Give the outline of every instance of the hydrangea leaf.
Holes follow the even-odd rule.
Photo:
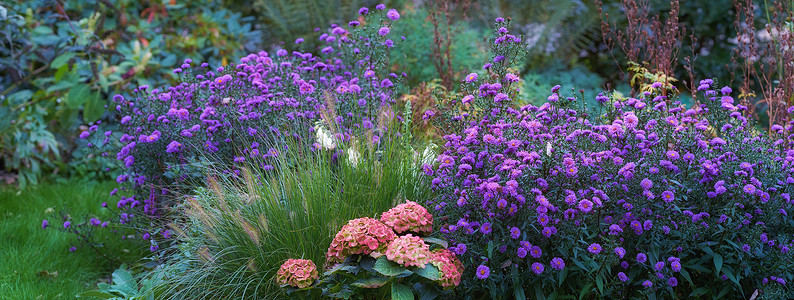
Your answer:
[[[391,294],[391,298],[394,300],[413,300],[414,296],[412,290],[407,286],[401,284],[395,283],[393,285],[392,283]]]
[[[448,248],[448,242],[444,240],[436,238],[426,237],[425,236],[424,241],[428,243],[432,243],[440,245],[445,248]]]
[[[395,263],[388,260],[385,256],[380,256],[377,260],[373,269],[378,272],[386,276],[395,276],[402,275],[405,273],[411,273],[411,271]]]
[[[352,285],[357,287],[364,288],[378,288],[386,284],[389,280],[389,278],[387,277],[378,276],[378,277],[363,278],[356,281],[352,283]]]
[[[442,276],[441,272],[432,264],[428,263],[429,264],[426,264],[425,268],[418,268],[413,271],[415,273],[421,276],[431,280],[439,280],[443,277]]]

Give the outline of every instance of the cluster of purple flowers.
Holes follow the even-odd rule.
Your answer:
[[[552,90],[547,104],[516,108],[509,104],[516,94],[510,70],[487,63],[488,77],[472,73],[463,80],[461,100],[449,99],[433,118],[446,130],[444,149],[434,166],[423,166],[438,196],[428,202],[438,220],[447,220],[441,231],[456,247],[464,264],[478,266],[475,274],[464,275],[464,286],[469,278],[510,278],[511,267],[543,274],[543,262],[551,260],[553,269],[573,268],[588,273],[577,264],[567,266],[562,260],[582,262],[582,255],[616,270],[618,283],[642,282],[643,286],[665,292],[662,286],[679,286],[677,274],[688,267],[681,262],[707,255],[720,257],[720,262],[705,267],[726,270],[721,257],[735,256],[754,261],[756,269],[773,270],[770,266],[785,261],[791,266],[792,224],[786,212],[794,208],[790,195],[794,178],[794,125],[773,125],[771,135],[764,135],[745,115],[746,107],[735,105],[729,88],[717,88],[712,80],[700,81],[701,103],[689,108],[672,98],[676,91],[657,84],[655,89],[629,98],[599,95],[600,112],[577,109],[580,100],[560,94],[559,85]],[[493,52],[510,53],[502,42],[515,40],[500,23]],[[732,279],[737,285],[750,264],[740,264],[737,258],[730,267]],[[494,63],[509,66],[513,58],[495,55]],[[530,242],[542,255],[528,255],[523,243]],[[764,255],[750,253],[749,246],[740,247],[744,242],[763,249]],[[701,283],[711,284],[710,279],[696,278]],[[636,257],[636,261],[623,260],[624,256]],[[756,232],[765,232],[760,240]],[[760,277],[748,277],[760,283]],[[670,257],[667,263],[660,259]]]
[[[143,235],[158,230],[158,220],[168,213],[163,210],[174,205],[173,193],[190,189],[195,182],[202,182],[203,172],[192,167],[199,159],[208,158],[226,174],[238,175],[243,164],[253,161],[265,169],[273,169],[267,162],[279,155],[280,148],[295,145],[305,146],[312,151],[333,150],[335,156],[342,151],[341,146],[353,144],[377,147],[392,121],[401,119],[391,108],[395,101],[395,85],[404,76],[388,72],[387,49],[395,44],[388,35],[391,24],[401,16],[395,9],[386,11],[379,6],[380,14],[374,14],[364,7],[360,11],[367,21],[352,23],[347,27],[334,25],[319,37],[323,43],[318,53],[278,50],[271,53],[263,51],[242,57],[237,64],[214,68],[205,63],[198,64],[187,58],[175,72],[182,82],[172,87],[153,88],[143,85],[134,89],[135,99],[117,95],[113,97],[115,112],[121,118],[118,132],[99,137],[94,134],[95,129],[81,133],[79,138],[92,139],[89,146],[104,151],[103,155],[115,155],[125,172],[115,180],[123,186],[120,193],[110,193],[114,197],[119,197],[116,207],[121,210],[119,222],[131,225],[142,224],[138,229]]]

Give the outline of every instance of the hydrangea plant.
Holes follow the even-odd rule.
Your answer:
[[[423,298],[432,299],[441,295],[450,294],[452,289],[460,284],[464,268],[462,263],[453,252],[447,249],[448,244],[443,240],[432,238],[415,236],[411,233],[395,234],[395,228],[419,228],[427,226],[429,214],[424,207],[414,202],[408,201],[381,215],[394,217],[404,214],[399,223],[390,222],[385,224],[373,218],[362,218],[351,220],[336,235],[327,252],[327,271],[312,285],[285,284],[289,277],[279,272],[275,278],[290,296],[297,297],[312,295],[347,299],[354,295],[383,298],[390,296],[393,299],[413,299],[415,293]],[[293,266],[290,259],[282,266],[282,270],[302,269]],[[300,278],[306,278],[301,283],[308,283],[308,275]],[[432,233],[432,226],[426,233]],[[289,270],[285,274],[291,274]]]

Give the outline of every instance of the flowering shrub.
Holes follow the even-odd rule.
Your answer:
[[[398,263],[399,265],[407,267],[412,266],[424,268],[429,261],[431,253],[428,246],[421,237],[412,236],[411,234],[406,234],[408,235],[398,237],[389,243],[385,254],[388,260]]]
[[[559,85],[553,88],[547,102],[540,106],[511,107],[517,78],[509,69],[518,39],[509,35],[506,21],[498,18],[497,37],[493,42],[494,59],[483,67],[486,73],[469,77],[462,83],[463,97],[441,101],[437,110],[425,113],[447,130],[445,149],[434,166],[424,167],[438,196],[428,202],[441,226],[440,235],[448,239],[468,270],[462,277],[463,290],[490,294],[491,298],[523,296],[526,291],[534,291],[538,299],[551,294],[596,294],[600,297],[620,298],[651,294],[665,297],[749,295],[757,288],[770,297],[793,298],[794,292],[787,283],[794,279],[792,256],[794,223],[787,213],[793,209],[790,195],[794,182],[792,124],[772,126],[767,137],[744,115],[746,107],[734,104],[731,88],[718,88],[711,79],[699,82],[700,104],[689,109],[674,99],[675,90],[658,83],[636,98],[599,95],[596,99],[602,106],[591,114],[579,99],[561,94]]]
[[[279,285],[287,285],[299,288],[304,288],[310,286],[318,277],[318,272],[315,264],[311,260],[301,259],[289,259],[282,264],[277,273],[276,280]]]
[[[463,270],[463,265],[454,253],[447,249],[447,242],[438,239],[417,237],[411,234],[397,236],[392,229],[372,218],[360,218],[349,221],[337,234],[327,252],[327,270],[315,286],[290,284],[290,288],[282,284],[288,294],[294,297],[316,295],[321,291],[323,296],[337,298],[349,298],[353,295],[378,295],[383,298],[390,294],[392,299],[413,299],[414,293],[431,298],[444,294],[459,284]],[[392,216],[398,215],[402,212],[428,212],[422,206],[414,202],[409,201],[389,210],[388,214]],[[287,281],[281,274],[291,260],[287,260],[275,278],[280,284]]]
[[[372,12],[362,11],[365,22],[353,21],[346,26],[334,26],[320,36],[324,45],[317,56],[309,52],[288,52],[282,49],[271,53],[263,51],[242,57],[237,64],[215,68],[186,59],[180,67],[173,70],[182,80],[177,86],[153,89],[143,84],[134,90],[135,99],[113,96],[116,114],[120,115],[120,132],[101,131],[95,125],[80,134],[80,138],[90,140],[88,146],[100,149],[112,146],[111,139],[119,139],[121,147],[102,153],[117,159],[126,171],[115,180],[122,185],[122,193],[111,192],[111,196],[121,197],[115,206],[123,212],[118,222],[134,226],[143,234],[154,233],[162,229],[161,222],[174,204],[173,195],[187,191],[204,182],[202,171],[195,163],[209,158],[214,166],[231,175],[237,175],[246,160],[262,160],[261,167],[273,170],[272,163],[289,141],[297,140],[299,145],[319,149],[336,149],[336,145],[378,150],[381,139],[395,115],[390,107],[394,102],[394,90],[401,77],[387,71],[388,49],[395,44],[388,33],[394,18],[382,10]],[[324,134],[316,137],[314,133],[323,128]],[[351,151],[351,161],[357,152]]]
[[[369,255],[373,252],[383,252],[386,248],[396,237],[395,232],[379,221],[371,218],[361,218],[350,220],[336,235],[330,245],[326,257],[326,265],[332,266],[343,261],[349,256],[355,254]]]
[[[383,213],[380,220],[391,228],[397,233],[400,234],[408,231],[420,234],[433,232],[433,216],[422,206],[415,202],[408,201],[405,203],[397,206]]]

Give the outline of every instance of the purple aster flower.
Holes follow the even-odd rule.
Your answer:
[[[620,272],[617,274],[620,281],[621,280],[623,282],[629,281],[627,276],[624,272]]]
[[[41,225],[42,229],[46,229],[47,228],[49,224],[48,220],[44,219],[43,221],[42,219],[42,223]]]
[[[654,265],[654,269],[657,271],[661,271],[663,270],[665,266],[665,262],[663,261],[659,261]]]
[[[751,184],[748,184],[743,187],[743,191],[748,194],[754,195],[755,194],[756,188],[755,186]]]
[[[295,40],[295,44],[300,44],[304,42],[304,38],[298,38]]]
[[[83,131],[79,134],[79,138],[83,139],[87,139],[90,135],[90,132],[88,131]]]
[[[615,254],[617,254],[621,259],[625,256],[626,252],[626,250],[622,247],[616,247],[614,250]]]
[[[653,286],[653,283],[649,280],[645,280],[642,285],[647,288],[649,288]]]
[[[670,277],[668,280],[668,285],[672,287],[674,287],[678,285],[678,281],[676,277]]]
[[[174,153],[179,152],[182,146],[182,144],[176,141],[172,141],[167,147],[166,152],[169,153]]]
[[[378,34],[382,36],[389,34],[390,30],[388,27],[382,27],[378,30]]]
[[[478,80],[478,74],[476,73],[469,73],[465,78],[465,82],[470,83],[474,82]]]
[[[742,250],[745,252],[749,252],[751,248],[750,248],[749,244],[745,244],[742,246]]]
[[[530,255],[535,258],[540,258],[542,255],[542,251],[540,247],[538,246],[532,246],[530,249]]]
[[[594,254],[598,254],[602,251],[602,247],[601,245],[597,243],[592,243],[594,244],[590,244],[587,249],[590,253]]]
[[[565,265],[565,263],[563,259],[558,257],[554,257],[551,261],[550,264],[552,268],[556,270],[560,270],[564,269]]]
[[[543,273],[544,269],[544,265],[538,262],[536,262],[532,264],[531,268],[535,274],[539,274]]]
[[[369,11],[370,10],[366,7],[361,7],[358,12],[361,15],[366,15]]]
[[[71,227],[71,223],[70,221],[66,221],[63,223],[63,227],[65,228],[69,228]]]
[[[463,255],[467,250],[467,246],[465,244],[461,243],[460,243],[455,247],[454,247],[452,251],[456,253],[455,254],[459,255]]]
[[[669,203],[675,200],[675,196],[673,192],[668,190],[662,192],[661,196],[663,200],[667,203]]]
[[[630,264],[626,261],[621,261],[620,266],[624,269],[628,269],[629,265]]]
[[[488,278],[490,274],[490,268],[484,265],[479,265],[476,271],[476,277],[480,279],[484,279]]]
[[[396,9],[391,9],[387,12],[386,17],[393,21],[398,20],[400,17],[400,15]]]
[[[483,223],[480,227],[480,232],[482,232],[484,234],[490,234],[492,230],[492,226],[491,223],[485,222],[487,223]]]
[[[645,178],[640,182],[640,186],[645,190],[648,190],[652,188],[653,187],[653,183],[650,179],[646,178]]]
[[[526,248],[522,247],[519,247],[517,250],[517,256],[522,259],[526,257],[528,253]]]
[[[682,266],[680,262],[681,261],[676,260],[676,261],[671,262],[671,267],[672,271],[677,272],[679,272],[681,270]]]
[[[521,233],[520,229],[516,227],[512,227],[510,230],[510,234],[511,238],[516,239],[517,239],[520,237]]]
[[[580,201],[578,206],[579,210],[585,213],[592,211],[593,205],[593,203],[589,200],[585,199]]]
[[[382,10],[386,8],[385,4],[377,4],[375,8],[379,10]]]
[[[638,253],[636,257],[636,261],[640,263],[645,263],[643,262],[647,261],[647,256],[643,253]]]

